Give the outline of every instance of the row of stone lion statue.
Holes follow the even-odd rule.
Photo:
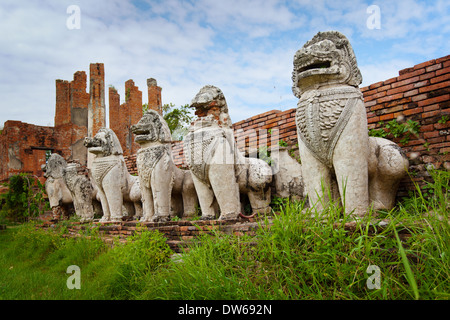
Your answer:
[[[149,109],[131,129],[135,135],[135,141],[141,146],[136,159],[138,176],[133,176],[128,172],[119,141],[111,129],[103,128],[93,137],[87,137],[84,144],[95,157],[88,173],[80,171],[80,165],[68,164],[57,154],[52,155],[45,166],[47,191],[55,216],[61,215],[63,204],[73,202],[77,214],[84,220],[92,220],[97,203],[101,203],[102,221],[122,221],[125,212],[129,217],[143,221],[169,221],[173,216],[192,217],[201,209],[201,219],[237,219],[242,213],[242,194],[248,198],[253,214],[269,212],[272,193],[299,198],[308,197],[309,205],[319,212],[328,201],[339,199],[346,212],[361,217],[370,209],[389,209],[394,206],[396,191],[408,168],[408,161],[400,147],[387,139],[368,137],[366,112],[361,92],[358,87],[362,80],[353,51],[346,37],[337,31],[320,32],[304,45],[294,56],[293,93],[299,98],[296,120],[301,165],[284,154],[283,150],[273,149],[274,152],[281,152],[271,165],[258,158],[246,157],[237,147],[225,97],[219,88],[209,85],[202,88],[191,102],[196,118],[184,140],[184,153],[188,170],[179,169],[173,162],[171,133],[163,117],[155,111]]]

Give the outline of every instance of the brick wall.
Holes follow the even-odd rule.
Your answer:
[[[139,148],[138,144],[134,142],[134,137],[131,131],[131,126],[139,121],[142,116],[142,93],[134,83],[134,81],[130,79],[125,84],[126,102],[120,105],[120,96],[115,88],[111,87],[109,89],[109,126],[116,134],[121,144],[125,156],[136,153]]]
[[[44,180],[41,165],[45,164],[45,154],[46,150],[56,151],[57,140],[55,137],[55,131],[53,127],[38,126],[18,121],[12,121],[10,120],[5,122],[3,130],[0,136],[0,160],[2,165],[0,167],[0,181],[6,180],[11,176],[23,172],[30,173],[40,178],[42,183]]]
[[[365,105],[367,110],[368,124],[369,129],[382,129],[387,131],[386,124],[390,121],[395,120],[399,123],[405,123],[409,120],[414,121],[421,126],[417,135],[411,134],[409,141],[402,141],[402,136],[395,138],[391,135],[387,137],[400,145],[410,160],[410,168],[413,180],[405,178],[402,184],[400,191],[414,188],[413,181],[420,184],[429,177],[427,169],[432,166],[437,169],[443,169],[450,170],[450,55],[438,59],[434,59],[399,71],[399,76],[361,88],[364,96]]]
[[[399,76],[361,88],[364,98],[368,120],[368,130],[384,128],[389,121],[396,119],[398,123],[405,123],[409,120],[419,123],[420,129],[417,135],[412,134],[407,143],[401,144],[402,137],[395,138],[391,135],[386,136],[400,145],[410,160],[410,169],[413,181],[408,176],[402,182],[399,192],[400,196],[406,195],[408,190],[414,189],[413,180],[420,184],[429,177],[427,169],[432,164],[434,168],[450,170],[450,55],[445,57],[431,60],[400,71]],[[283,140],[289,145],[294,145],[298,142],[295,121],[295,107],[286,111],[272,110],[232,124],[239,149],[247,154],[255,152],[260,145],[269,147],[274,143]],[[177,166],[186,167],[182,141],[173,142],[172,149],[174,162]],[[135,168],[135,157],[127,159],[130,168]]]
[[[90,99],[88,107],[88,131],[89,136],[93,137],[97,133],[99,129],[106,126],[105,94],[104,81],[105,74],[104,67],[104,63],[90,63],[90,83],[89,87]]]
[[[87,116],[89,100],[89,93],[86,92],[87,78],[85,71],[77,71],[74,75],[73,81],[55,80],[56,89],[55,124],[55,136],[58,144],[54,147],[59,149],[63,157],[67,160],[76,160],[83,164],[86,164],[87,158],[87,152],[83,145],[83,141],[87,134]]]

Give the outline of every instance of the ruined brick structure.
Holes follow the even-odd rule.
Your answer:
[[[41,165],[46,162],[46,153],[58,153],[68,161],[75,161],[83,165],[88,166],[90,162],[89,155],[83,141],[86,136],[94,137],[99,129],[106,126],[105,85],[105,72],[103,63],[91,63],[89,73],[89,91],[87,91],[87,74],[83,71],[76,71],[72,81],[57,79],[55,83],[56,95],[54,127],[39,126],[18,121],[5,121],[3,132],[0,136],[0,181],[6,180],[12,175],[25,172],[35,175],[44,181]],[[130,79],[125,84],[125,103],[120,104],[120,96],[113,87],[109,87],[109,112],[110,128],[114,130],[118,137],[125,155],[131,155],[136,153],[140,146],[134,142],[134,137],[130,129],[131,125],[137,123],[142,116],[142,92],[135,86],[134,81]],[[147,79],[148,87],[148,107],[162,113],[161,89],[154,78]]]
[[[396,119],[401,123],[411,119],[421,125],[418,135],[411,135],[411,139],[405,144],[400,143],[400,138],[394,138],[408,156],[411,164],[410,169],[414,173],[412,178],[405,178],[399,190],[401,195],[413,187],[413,181],[420,182],[427,178],[427,167],[450,170],[450,56],[440,57],[400,71],[399,76],[361,88],[366,106],[369,129],[383,129],[388,121]],[[0,180],[4,180],[14,174],[25,171],[42,178],[41,164],[45,163],[45,151],[56,152],[68,160],[76,160],[86,165],[87,160],[86,148],[81,144],[84,137],[97,131],[100,127],[105,125],[104,68],[103,63],[90,64],[90,77],[89,92],[86,92],[87,78],[85,71],[75,72],[73,81],[56,80],[55,127],[38,126],[17,121],[6,121],[0,139]],[[272,136],[278,134],[276,141],[283,139],[288,145],[295,147],[297,136],[295,121],[295,107],[286,111],[272,110],[233,124],[236,140],[240,149],[248,154],[257,149],[260,144],[271,146]],[[120,96],[114,88],[109,88],[109,109],[110,128],[114,130],[118,136],[126,157],[128,170],[133,174],[137,174],[135,161],[137,146],[129,128],[139,120],[142,115],[142,93],[134,84],[133,80],[128,80],[125,84],[125,103],[120,104]],[[161,89],[155,79],[149,78],[147,82],[149,108],[162,113]],[[182,146],[182,142],[173,142],[173,157],[176,165],[186,167]]]
[[[109,126],[116,134],[121,144],[125,157],[136,153],[140,147],[137,143],[134,142],[134,136],[131,130],[131,126],[139,121],[143,114],[143,104],[142,93],[131,79],[125,82],[125,102],[120,105],[120,96],[116,89],[112,86],[109,87]],[[147,80],[148,88],[148,108],[157,111],[162,115],[161,87],[158,87],[155,79],[151,78]]]

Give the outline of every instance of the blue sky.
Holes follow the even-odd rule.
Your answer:
[[[146,78],[154,77],[163,89],[162,94],[163,103],[173,103],[178,106],[189,103],[203,85],[212,84],[222,89],[227,100],[232,121],[236,122],[272,109],[286,110],[295,107],[297,100],[291,92],[292,59],[296,51],[319,31],[338,30],[348,37],[354,49],[363,77],[363,86],[397,76],[399,70],[429,60],[450,54],[450,4],[449,0],[425,1],[402,0],[390,1],[292,0],[288,1],[268,0],[200,0],[128,1],[124,0],[90,1],[61,0],[45,1],[25,1],[1,0],[0,5],[0,95],[0,127],[7,120],[18,120],[39,125],[54,125],[55,79],[72,80],[74,72],[81,70],[88,72],[90,63],[102,61],[105,65],[105,86],[114,85],[124,101],[124,82],[132,78],[143,93],[143,103],[147,102]],[[66,22],[71,15],[66,12],[70,4],[80,7],[80,29],[68,29]],[[371,15],[366,9],[375,4],[380,10],[380,29],[369,28],[367,22]]]

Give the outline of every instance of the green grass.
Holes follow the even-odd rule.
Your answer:
[[[391,222],[383,227],[374,223],[375,213],[371,213],[364,219],[355,222],[351,230],[343,227],[344,223],[351,221],[351,217],[345,215],[339,206],[331,205],[325,209],[327,219],[310,219],[311,210],[305,209],[303,202],[286,202],[279,205],[280,214],[274,216],[270,224],[268,219],[262,221],[255,237],[219,234],[203,236],[200,242],[191,244],[188,252],[175,259],[168,258],[172,254],[161,233],[146,231],[129,238],[126,244],[117,244],[112,248],[98,239],[98,231],[94,226],[89,232],[90,238],[80,237],[76,239],[61,237],[66,229],[63,224],[51,231],[38,230],[30,223],[0,231],[0,299],[353,299],[450,299],[450,265],[449,188],[450,172],[434,171],[432,175],[434,182],[427,187],[428,199],[420,190],[389,212],[376,213]],[[79,265],[81,272],[81,289],[68,290],[66,283],[69,276],[66,272],[67,266]],[[368,289],[367,282],[369,275],[366,271],[369,265],[379,266],[380,273],[380,289]]]

